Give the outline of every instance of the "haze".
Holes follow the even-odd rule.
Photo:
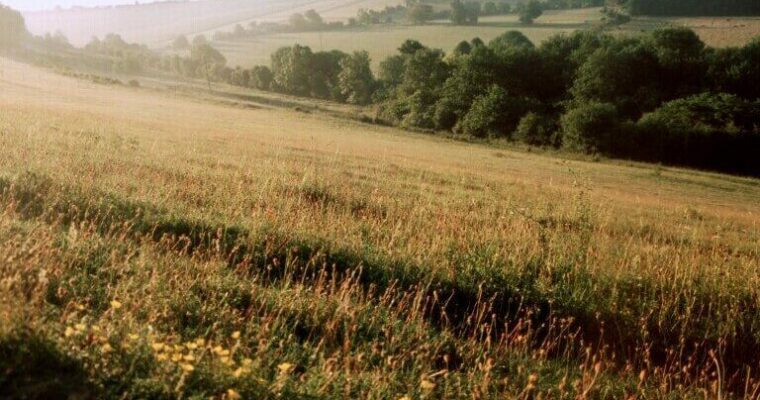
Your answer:
[[[24,11],[34,11],[55,9],[56,7],[67,8],[74,6],[90,7],[129,4],[134,4],[134,1],[116,0],[5,0],[0,2],[13,8]]]

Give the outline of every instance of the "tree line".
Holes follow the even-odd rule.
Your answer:
[[[314,52],[308,47],[296,45],[281,48],[272,55],[270,65],[230,69],[224,56],[201,36],[194,38],[186,54],[161,55],[141,45],[127,43],[116,34],[94,40],[81,51],[89,66],[101,66],[115,72],[136,74],[156,70],[206,81],[210,88],[213,82],[357,104],[373,104],[376,123],[483,138],[494,138],[630,159],[696,167],[760,177],[760,42],[760,36],[744,46],[718,49],[707,47],[693,31],[685,28],[667,28],[634,37],[613,36],[596,30],[554,35],[537,46],[520,32],[508,31],[487,43],[477,38],[459,43],[449,54],[409,39],[373,73],[368,53],[362,51],[349,54],[338,51]],[[15,23],[2,43],[30,37],[14,13],[0,7],[0,18]],[[32,37],[30,44],[71,47],[63,36]]]
[[[682,16],[737,16],[760,15],[760,1],[756,0],[627,0],[627,5],[630,12],[634,15]]]
[[[667,28],[637,37],[618,37],[598,32],[586,31],[555,35],[537,47],[519,31],[507,32],[486,44],[480,38],[462,42],[449,54],[412,40],[403,43],[396,54],[381,62],[377,77],[373,76],[366,53],[312,52],[309,48],[297,45],[280,49],[272,57],[270,90],[362,104],[371,102],[377,106],[376,122],[409,128],[444,131],[480,138],[500,138],[541,146],[551,146],[630,159],[696,167],[760,176],[760,42],[760,37],[743,47],[716,49],[707,47],[692,30],[681,28]]]

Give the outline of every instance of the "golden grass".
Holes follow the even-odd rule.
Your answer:
[[[112,332],[137,332],[142,340],[188,340],[186,332],[166,321],[173,304],[188,304],[186,288],[195,284],[212,285],[226,269],[224,252],[172,253],[143,231],[135,242],[126,242],[134,216],[116,221],[110,229],[100,230],[98,214],[71,226],[56,214],[82,203],[95,213],[102,201],[111,209],[124,202],[145,205],[164,217],[238,229],[323,245],[325,251],[361,255],[361,260],[395,260],[422,271],[425,279],[461,285],[462,291],[482,280],[486,290],[520,291],[523,283],[497,288],[487,281],[504,282],[531,276],[530,295],[556,303],[558,315],[582,319],[613,321],[632,325],[608,326],[607,336],[634,339],[637,346],[668,345],[664,350],[698,351],[677,339],[704,338],[707,346],[722,341],[730,349],[737,334],[753,345],[760,335],[756,324],[760,283],[760,184],[758,180],[639,164],[576,161],[453,141],[276,108],[242,110],[145,90],[99,86],[4,60],[0,64],[0,176],[22,189],[3,197],[0,232],[7,261],[0,274],[6,283],[0,292],[8,301],[0,309],[4,323],[20,319],[74,330],[66,338],[75,337],[83,312],[71,309],[91,297],[73,295],[56,322],[45,318],[42,295],[18,296],[25,270],[56,276],[79,264],[77,246],[103,247],[108,255],[100,268],[136,278],[99,287],[108,298],[125,304],[121,310],[89,315]],[[461,395],[440,391],[439,397],[463,397],[475,390],[463,382],[484,383],[483,396],[511,393],[512,397],[531,395],[532,368],[558,382],[563,373],[581,375],[579,387],[591,383],[598,398],[613,397],[621,391],[604,392],[592,369],[555,368],[546,353],[535,353],[519,338],[508,336],[481,360],[481,335],[458,337],[456,328],[436,327],[425,318],[425,307],[399,306],[395,296],[406,296],[403,288],[378,301],[347,278],[345,288],[325,291],[293,278],[295,287],[268,286],[263,276],[250,281],[225,278],[259,295],[263,326],[234,316],[214,315],[227,330],[259,331],[243,349],[249,353],[267,334],[268,322],[291,334],[282,314],[311,315],[322,299],[339,310],[326,320],[351,326],[359,309],[371,321],[384,309],[399,319],[413,322],[409,350],[429,340],[453,341],[465,358],[456,381]],[[724,392],[716,384],[743,384],[745,369],[738,368],[739,378],[716,374],[712,359],[686,362],[670,354],[660,366],[647,372],[663,380],[653,390],[663,396],[672,391],[703,388],[713,395]],[[377,388],[356,389],[359,397],[403,396],[408,391],[381,377],[392,372],[352,358],[349,376],[361,382],[385,382]],[[547,360],[539,367],[529,362],[517,374],[522,380],[501,387],[482,375],[488,358],[502,367],[518,358]],[[427,372],[396,370],[395,379],[425,380],[437,363],[431,355],[398,355]],[[273,371],[288,358],[269,345],[249,357],[260,362],[262,371]],[[53,182],[37,201],[26,200],[25,181],[31,173]],[[643,354],[626,360],[619,353],[603,365],[628,364],[631,380],[652,361]],[[339,389],[289,382],[295,392],[335,396]],[[276,375],[261,375],[270,391],[286,390]],[[367,333],[366,346],[386,346],[386,336]],[[210,326],[210,315],[201,312],[191,326]],[[43,210],[25,219],[25,207],[38,203]],[[330,363],[300,361],[300,367],[321,369]],[[228,334],[211,330],[196,334],[221,340]],[[219,299],[199,304],[207,310],[217,310]],[[681,367],[703,372],[705,376],[676,373]],[[415,302],[425,303],[424,292],[411,292]],[[743,360],[719,359],[720,363],[734,367]],[[160,323],[164,330],[147,332],[146,326]],[[358,352],[342,350],[342,357],[361,357]],[[60,246],[61,237],[78,244],[74,247]],[[177,370],[172,385],[190,372]],[[661,342],[643,332],[655,332],[668,340]],[[754,380],[748,382],[749,392],[733,394],[750,398]],[[94,309],[110,309],[108,301]],[[573,357],[561,361],[577,366]]]
[[[374,69],[387,57],[396,53],[400,44],[407,39],[415,39],[428,46],[450,52],[459,42],[477,37],[487,42],[510,29],[520,31],[537,45],[553,35],[584,29],[592,29],[599,26],[601,17],[600,8],[590,8],[555,11],[548,11],[530,26],[520,24],[516,15],[482,17],[478,26],[453,26],[444,21],[419,26],[401,25],[360,28],[342,31],[312,32],[263,35],[247,39],[231,41],[217,41],[213,45],[220,49],[228,59],[230,65],[248,67],[255,65],[269,65],[271,54],[281,47],[297,44],[308,46],[315,51],[327,51],[335,49],[347,52],[366,50],[370,53]],[[670,18],[636,17],[632,22],[612,30],[616,34],[634,35],[660,28],[676,26],[684,26],[694,30],[707,45],[716,47],[743,46],[760,33],[760,17],[739,17],[721,18],[711,17],[689,18]]]

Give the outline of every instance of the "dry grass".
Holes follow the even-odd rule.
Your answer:
[[[313,396],[319,398],[533,398],[605,398],[756,397],[756,357],[760,348],[760,273],[760,181],[652,166],[573,161],[458,142],[279,109],[242,110],[142,90],[94,85],[3,60],[0,64],[0,294],[0,354],[37,374],[45,365],[74,365],[66,390],[107,397],[128,390],[133,397],[198,395],[235,398],[234,390],[250,398]],[[189,343],[200,338],[206,342],[193,348]]]
[[[478,26],[453,26],[444,21],[427,25],[415,26],[404,25],[372,27],[341,31],[313,32],[265,35],[247,39],[214,43],[228,58],[230,65],[249,67],[255,65],[269,65],[271,54],[281,47],[299,44],[311,47],[315,51],[326,51],[336,49],[346,52],[365,50],[369,52],[375,68],[387,57],[396,53],[399,46],[405,39],[415,39],[432,48],[439,48],[449,52],[461,41],[478,37],[487,42],[510,29],[524,33],[536,46],[553,35],[570,32],[581,29],[592,29],[599,26],[601,14],[598,8],[548,11],[531,26],[520,24],[516,15],[482,17]],[[742,46],[760,33],[760,18],[749,17],[715,18],[662,18],[641,17],[612,31],[617,34],[634,35],[660,28],[676,26],[685,26],[695,31],[707,45],[717,47]]]

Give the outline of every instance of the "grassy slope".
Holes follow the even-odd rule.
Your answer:
[[[304,12],[313,8],[329,20],[339,19],[343,20],[355,15],[359,8],[381,9],[388,5],[398,5],[400,0],[205,0],[188,2],[163,2],[112,7],[91,8],[24,13],[29,30],[36,35],[61,31],[76,45],[86,44],[93,36],[103,37],[106,33],[119,33],[128,41],[155,45],[167,42],[182,34],[188,35],[211,32],[218,30],[230,30],[238,23],[246,24],[251,21],[270,21],[278,22],[285,21],[293,12]]]
[[[487,42],[508,30],[522,31],[536,45],[553,35],[583,29],[591,29],[599,24],[601,16],[598,8],[573,10],[548,11],[531,26],[520,25],[515,15],[481,18],[479,26],[452,26],[444,22],[420,26],[381,26],[342,31],[275,34],[240,40],[217,42],[213,43],[227,56],[230,65],[239,65],[247,67],[258,64],[269,65],[271,54],[280,47],[298,44],[310,46],[314,50],[329,50],[336,49],[348,52],[358,50],[368,50],[375,68],[387,57],[395,53],[399,45],[406,39],[415,39],[430,47],[451,51],[461,41],[479,37]],[[721,47],[744,45],[760,32],[760,18],[690,18],[686,19],[636,18],[634,21],[611,31],[618,34],[634,34],[668,26],[686,26],[695,30],[708,45]]]
[[[455,142],[281,109],[243,110],[133,89],[100,86],[59,76],[3,60],[0,88],[0,245],[6,257],[2,268],[0,352],[17,373],[57,363],[76,365],[67,390],[88,393],[130,390],[139,397],[145,393],[221,395],[231,387],[251,397],[304,394],[323,397],[397,398],[407,394],[413,397],[528,396],[539,390],[551,399],[586,394],[596,398],[618,398],[637,391],[650,397],[683,396],[702,387],[714,396],[729,386],[746,395],[741,364],[753,360],[760,342],[758,266],[760,181],[681,170],[572,161]],[[201,337],[214,344],[165,350],[162,344],[178,344]],[[42,341],[26,351],[17,342]],[[706,348],[721,350],[713,360]],[[596,355],[583,357],[585,345]]]

